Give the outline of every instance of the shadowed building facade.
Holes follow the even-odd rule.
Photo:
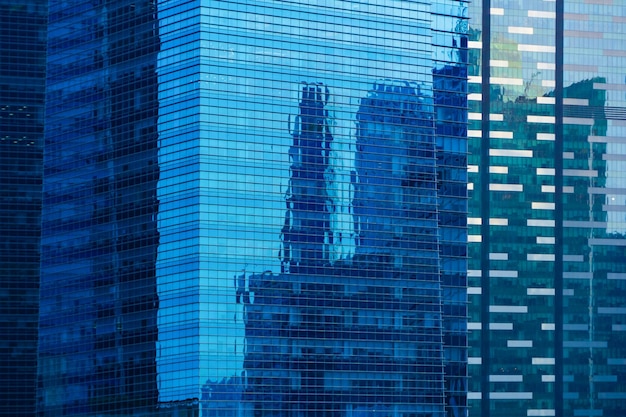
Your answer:
[[[44,109],[46,15],[46,1],[3,1],[0,5],[0,416],[31,415],[35,412],[37,342],[39,287],[39,250]]]

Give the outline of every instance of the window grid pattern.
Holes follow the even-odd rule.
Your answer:
[[[450,0],[428,3],[386,1],[315,3],[302,2],[110,1],[99,5],[77,0],[51,3],[49,38],[45,180],[39,409],[42,415],[276,416],[465,416],[466,412],[466,160],[466,3]]]
[[[32,415],[36,409],[33,400],[36,393],[36,360],[39,282],[39,250],[43,131],[43,108],[44,104],[46,5],[44,1],[33,1],[26,4],[19,1],[4,1],[0,6],[0,290],[0,351],[2,355],[0,362],[0,415]]]
[[[625,54],[619,42],[621,7],[611,2],[593,5],[583,1],[525,2],[521,8],[503,0],[474,3],[470,30],[469,113],[470,160],[469,165],[470,208],[469,247],[470,346],[469,365],[472,377],[469,395],[470,414],[478,416],[563,416],[620,415],[620,403],[624,398],[624,382],[619,363],[624,355],[621,311],[618,306],[624,295],[622,255],[623,193],[620,139],[623,135],[623,74],[617,57]]]

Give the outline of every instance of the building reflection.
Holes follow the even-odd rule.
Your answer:
[[[437,157],[432,93],[423,92],[418,84],[393,81],[377,82],[361,101],[356,117],[356,134],[352,170],[331,165],[334,140],[328,105],[331,92],[327,86],[320,84],[304,84],[301,89],[299,110],[292,127],[293,144],[290,149],[291,171],[281,257],[284,272],[277,274],[269,272],[238,277],[237,301],[245,304],[246,341],[243,407],[254,416],[372,416],[444,415],[445,398],[444,379],[441,267],[439,255]],[[238,395],[227,389],[230,381],[212,389],[213,397],[235,400]],[[208,405],[211,416],[221,415],[213,405]],[[338,178],[350,180],[339,184],[333,183]]]
[[[299,37],[320,10],[312,5],[284,12],[301,22],[283,37],[267,39],[261,54],[255,42],[228,40],[238,32],[229,26],[208,49],[186,41],[187,30],[214,36],[181,24],[181,18],[209,11],[188,2],[173,7],[148,0],[84,3],[78,0],[51,2],[48,69],[39,356],[39,405],[41,415],[228,416],[442,416],[450,403],[464,412],[465,307],[464,303],[465,187],[465,73],[457,66],[430,73],[430,51],[400,46],[430,40],[430,23],[392,12],[386,17],[384,38],[373,20],[374,6],[350,4],[332,18],[359,26],[342,25],[343,36],[355,29],[372,43],[353,48],[354,42],[324,38],[338,49],[322,48],[329,61],[309,60],[319,49],[300,50],[300,40],[283,49],[282,39]],[[297,114],[291,118],[288,152],[273,151],[285,135],[270,120],[284,115],[283,79],[269,68],[288,60],[293,72],[315,77],[301,62],[312,62],[322,75],[328,63],[342,61],[341,90],[359,103],[350,117],[339,118],[331,84],[312,82],[300,84]],[[288,183],[284,216],[255,192],[240,191],[268,174]],[[256,266],[230,280],[230,271],[275,243],[281,234],[280,261],[257,261],[277,267],[267,272]],[[369,78],[397,64],[399,76],[416,77],[420,83],[386,80],[367,87],[352,71],[363,63]],[[242,211],[253,209],[284,224],[277,229]],[[425,4],[405,3],[411,17],[431,12]],[[259,245],[252,249],[231,243],[243,236]],[[264,59],[266,70],[237,56]],[[219,61],[219,46],[230,43],[226,59]],[[234,24],[234,10],[225,9],[223,19]],[[451,12],[432,25],[460,18]],[[402,22],[403,40],[390,22]],[[222,173],[245,174],[234,179],[221,177]],[[263,11],[257,18],[280,19]],[[457,390],[454,402],[445,393]],[[249,158],[250,148],[263,151]]]

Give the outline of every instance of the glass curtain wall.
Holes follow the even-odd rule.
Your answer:
[[[624,359],[623,299],[626,294],[623,248],[624,201],[623,166],[624,93],[623,48],[621,28],[625,8],[617,2],[559,1],[555,2],[487,0],[471,5],[469,96],[470,185],[469,246],[470,347],[470,414],[477,416],[618,416],[625,397]]]
[[[467,4],[461,1],[417,2],[384,0],[363,2],[117,0],[101,1],[50,1],[50,12],[43,226],[39,409],[41,415],[226,416],[391,416],[396,417],[463,416],[467,413],[466,239]]]
[[[45,65],[46,2],[35,0],[28,2],[7,0],[0,3],[0,353],[0,416],[31,415],[35,412],[37,335],[38,323],[40,214],[42,166]]]

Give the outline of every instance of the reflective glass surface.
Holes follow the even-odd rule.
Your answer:
[[[466,416],[467,364],[466,250],[467,184],[467,5],[455,0],[422,3],[405,1],[332,2],[248,1],[112,1],[106,2],[51,1],[44,195],[39,409],[43,415],[281,416],[418,417]]]
[[[470,200],[469,231],[470,367],[470,415],[481,416],[621,416],[626,397],[624,303],[626,292],[624,245],[624,154],[625,98],[623,18],[625,10],[621,2],[569,0],[555,2],[491,0],[471,5],[469,86]]]
[[[36,363],[39,277],[39,249],[43,132],[43,117],[45,70],[45,43],[46,1],[33,1],[27,2],[7,0],[0,2],[0,416],[31,415],[35,412],[34,398],[36,394]]]
[[[156,247],[158,243],[156,185],[159,175],[157,155],[157,120],[156,55],[158,44],[154,6],[151,2],[125,1],[92,2],[76,1],[49,1],[49,12],[42,232],[38,412],[45,416],[148,415],[154,411],[157,398],[156,352],[158,302],[155,278]]]

